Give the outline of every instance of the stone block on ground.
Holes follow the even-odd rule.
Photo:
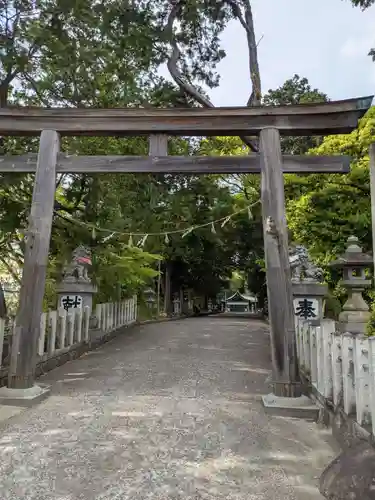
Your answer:
[[[19,414],[23,411],[25,411],[24,407],[13,406],[7,405],[0,405],[0,422],[3,422]]]
[[[50,387],[43,385],[34,385],[33,387],[24,389],[16,389],[5,387],[0,387],[0,404],[9,406],[28,407],[35,405],[47,398],[50,393]]]
[[[318,406],[305,395],[296,398],[275,396],[273,393],[263,396],[262,397],[262,402],[266,413],[279,416],[299,418],[316,421],[318,417],[319,411]]]
[[[375,500],[375,449],[368,441],[361,441],[355,445],[346,449],[335,459],[330,463],[324,471],[320,479],[320,491],[323,496],[330,500]]]

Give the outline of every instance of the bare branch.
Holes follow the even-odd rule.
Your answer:
[[[12,267],[4,258],[0,256],[0,261],[4,266],[15,281],[20,284],[21,283],[21,279],[14,269]]]
[[[167,65],[169,72],[179,87],[196,100],[200,104],[205,107],[213,108],[214,106],[209,99],[205,98],[194,86],[187,82],[185,80],[178,68],[178,62],[181,55],[181,52],[175,39],[173,32],[173,26],[176,19],[181,11],[181,3],[177,1],[173,6],[169,15],[165,30],[169,33],[169,39],[172,49],[172,53],[168,60]]]
[[[264,37],[263,33],[256,45],[258,48],[260,44],[260,43]]]
[[[60,174],[57,176],[57,180],[55,186],[55,190],[57,190],[65,178],[66,178],[67,174]]]
[[[251,5],[249,0],[244,0],[245,4],[245,19],[247,27],[247,36],[249,55],[249,64],[250,76],[252,83],[252,92],[248,102],[248,106],[261,106],[261,85],[259,65],[258,60],[257,45],[255,37],[255,33],[254,24]]]
[[[33,89],[36,95],[42,103],[46,108],[50,108],[51,107],[49,103],[41,94],[35,82],[31,76],[26,73],[23,73],[23,76]]]
[[[23,261],[23,255],[20,255],[12,246],[9,242],[8,242],[6,246],[9,254],[10,254],[11,257],[16,263],[19,267],[23,267],[24,262]]]
[[[249,62],[249,68],[252,85],[252,90],[249,98],[247,102],[247,106],[261,106],[261,84],[258,60],[257,47],[260,41],[256,44],[254,24],[250,0],[242,0],[244,4],[244,15],[237,0],[224,0],[231,8],[233,14],[239,21],[246,33],[247,38]]]
[[[245,30],[247,33],[248,31],[248,27],[242,14],[241,8],[240,7],[236,0],[223,0],[231,7],[233,15],[237,18]]]
[[[200,93],[194,86],[187,82],[178,68],[178,62],[181,56],[181,52],[174,36],[173,29],[174,23],[181,12],[182,6],[182,2],[177,0],[173,0],[172,8],[169,14],[166,26],[164,30],[167,34],[172,48],[172,52],[168,60],[167,65],[169,71],[172,77],[181,90],[194,99],[200,104],[205,107],[211,108],[215,107],[211,101]],[[240,137],[243,142],[254,152],[258,152],[258,148],[253,143],[250,137]]]
[[[238,191],[236,192],[242,192],[247,200],[249,200],[249,194],[246,188],[243,183],[239,184],[233,181],[229,180],[227,176],[221,176],[222,180],[229,186],[234,188]],[[240,181],[241,183],[241,178]]]

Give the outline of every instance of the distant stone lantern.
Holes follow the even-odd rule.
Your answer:
[[[148,308],[151,309],[153,308],[156,301],[155,296],[156,295],[154,291],[150,288],[149,288],[144,291],[145,300]]]
[[[366,332],[366,325],[370,318],[369,308],[362,295],[363,291],[371,286],[371,280],[366,278],[366,269],[373,267],[373,260],[371,255],[364,253],[359,245],[358,237],[352,236],[347,239],[347,247],[345,253],[329,265],[334,268],[343,269],[343,279],[341,283],[348,293],[348,298],[343,307],[343,309],[339,316],[340,329],[344,332],[349,332],[355,334],[361,334]]]

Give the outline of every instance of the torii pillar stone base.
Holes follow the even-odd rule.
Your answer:
[[[292,398],[276,396],[272,393],[261,397],[266,414],[303,419],[310,421],[315,421],[318,419],[319,409],[308,396],[304,395],[296,398]]]
[[[42,384],[38,384],[26,389],[16,389],[5,387],[0,387],[0,404],[9,406],[28,407],[32,406],[39,403],[48,397],[50,393],[50,387]]]

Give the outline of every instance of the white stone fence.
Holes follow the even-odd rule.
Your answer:
[[[333,405],[335,409],[340,408],[349,416],[353,416],[360,426],[372,428],[372,435],[375,436],[375,337],[369,337],[362,335],[353,335],[349,333],[339,333],[336,328],[336,324],[333,320],[325,319],[321,321],[319,326],[313,326],[307,321],[303,321],[296,319],[297,346],[298,356],[301,369],[317,392]]]
[[[119,328],[133,324],[137,318],[137,297],[132,298],[118,303],[97,304],[93,318],[89,307],[72,309],[67,311],[63,308],[56,311],[50,311],[41,315],[40,332],[37,349],[38,349],[39,361],[44,361],[50,358],[76,348],[82,343],[89,343],[93,338],[98,339]],[[6,321],[0,318],[0,368],[2,368],[3,349],[4,345]],[[95,324],[92,329],[90,323],[93,321]]]

